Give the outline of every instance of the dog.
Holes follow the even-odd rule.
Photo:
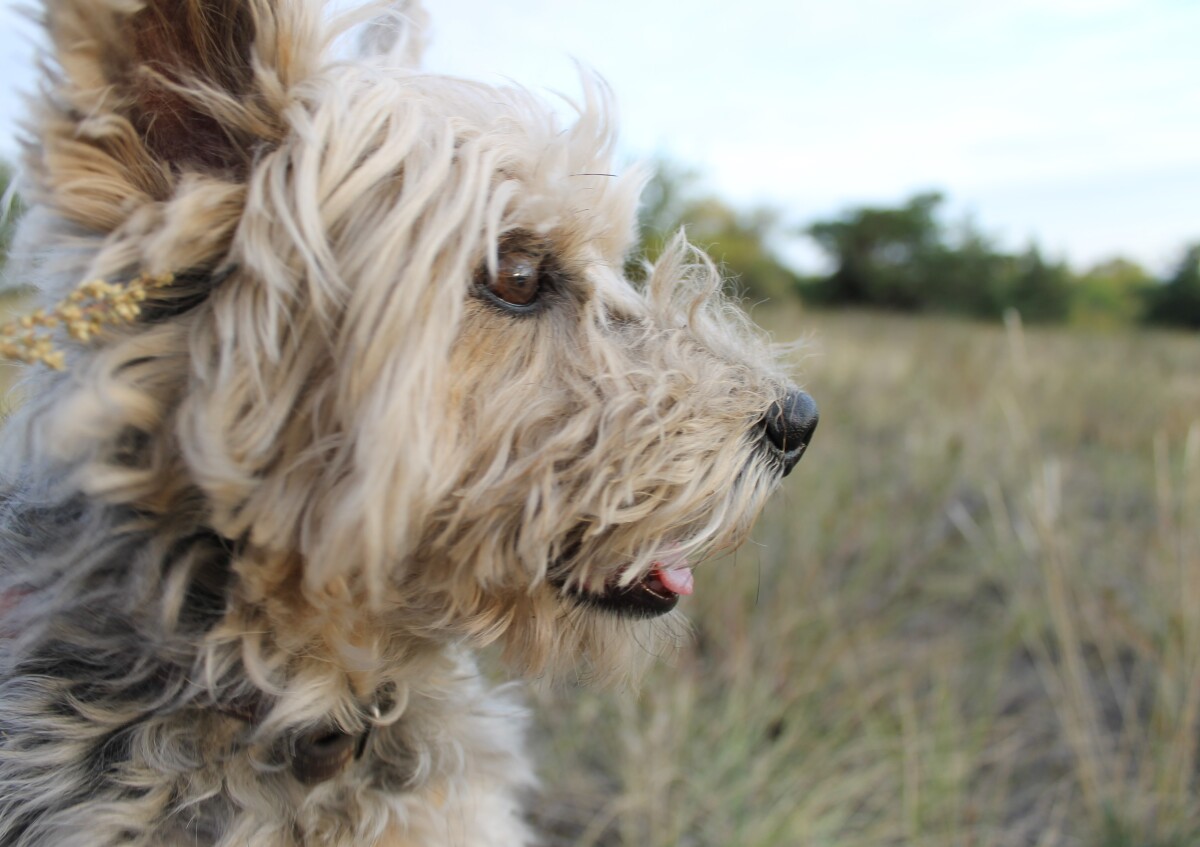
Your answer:
[[[587,72],[570,120],[538,94],[421,72],[425,11],[411,4],[331,13],[310,0],[44,0],[47,52],[24,146],[19,272],[39,284],[44,302],[7,339],[32,362],[19,406],[4,426],[0,491],[0,845],[4,846],[461,847],[535,844],[522,807],[535,784],[517,683],[492,684],[477,670],[477,651],[494,643],[515,677],[633,679],[693,587],[695,564],[742,541],[765,501],[805,451],[818,420],[814,401],[791,383],[773,348],[727,297],[715,266],[680,235],[632,282],[626,272],[645,173],[615,167],[611,97]]]

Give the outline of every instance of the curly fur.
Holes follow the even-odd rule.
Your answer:
[[[46,0],[44,20],[52,45],[24,153],[31,213],[21,229],[26,266],[52,300],[80,279],[174,272],[177,283],[152,294],[139,321],[68,349],[69,370],[30,376],[22,405],[5,427],[0,505],[0,846],[41,845],[512,845],[532,843],[518,801],[534,780],[520,741],[524,719],[512,688],[490,686],[476,671],[471,651],[495,641],[520,673],[631,677],[673,619],[631,620],[577,602],[578,593],[635,583],[671,549],[694,560],[740,542],[781,473],[760,448],[762,417],[789,386],[765,343],[723,295],[713,265],[678,238],[640,286],[624,279],[642,174],[612,175],[613,128],[604,85],[588,77],[571,126],[532,94],[418,71],[423,11],[375,8],[331,20],[309,0]],[[510,315],[477,292],[513,240],[539,249],[553,266],[553,287],[535,314]],[[358,739],[354,756],[321,780],[297,778],[296,761],[346,735]],[[339,37],[369,17],[362,55],[344,59]]]

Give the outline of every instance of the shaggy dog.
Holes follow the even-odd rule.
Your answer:
[[[615,173],[604,86],[589,78],[570,126],[530,93],[418,72],[421,12],[414,8],[333,17],[308,0],[45,0],[49,51],[25,149],[24,279],[37,279],[47,304],[8,339],[38,366],[5,430],[0,508],[0,842],[4,847],[140,845],[255,847],[533,844],[519,802],[533,782],[512,685],[493,687],[477,672],[473,651],[496,642],[517,673],[549,676],[568,671],[609,679],[633,674],[691,581],[694,563],[741,540],[767,497],[800,457],[816,424],[815,405],[789,383],[754,330],[721,296],[719,275],[679,237],[637,285],[623,276],[643,176]],[[356,53],[341,36],[359,30]]]

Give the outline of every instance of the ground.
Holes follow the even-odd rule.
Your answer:
[[[1200,806],[1195,799],[1200,667],[1200,337],[1144,333],[1094,334],[869,314],[758,315],[781,336],[809,338],[800,362],[804,385],[818,400],[823,418],[812,448],[758,527],[756,542],[728,560],[701,567],[688,605],[697,633],[672,665],[658,666],[637,697],[585,690],[537,691],[542,767],[549,790],[538,815],[560,844],[653,847],[782,847],[786,845],[1087,845],[1164,847],[1200,841]]]

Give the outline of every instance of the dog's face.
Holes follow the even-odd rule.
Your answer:
[[[742,540],[766,498],[803,452],[817,420],[811,399],[791,388],[757,334],[724,298],[713,266],[679,239],[639,283],[625,277],[642,177],[613,165],[611,132],[601,85],[588,81],[576,121],[564,129],[549,106],[529,94],[395,68],[402,48],[350,63],[328,60],[321,16],[301,2],[185,3],[191,15],[78,0],[56,4],[51,21],[64,70],[40,116],[45,153],[31,162],[54,228],[90,248],[63,279],[171,271],[179,281],[147,302],[142,321],[72,355],[79,386],[54,410],[52,439],[86,463],[81,479],[91,493],[161,512],[186,508],[243,552],[236,600],[301,642],[334,627],[348,633],[363,615],[421,638],[504,642],[515,662],[531,670],[586,661],[602,672],[620,670],[641,638],[630,622],[665,615],[692,586],[692,566]]]

